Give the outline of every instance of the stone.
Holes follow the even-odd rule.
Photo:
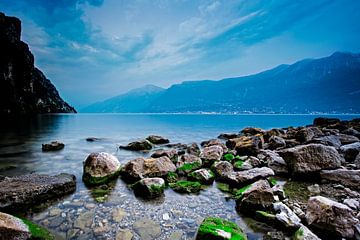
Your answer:
[[[147,198],[155,198],[161,196],[164,192],[165,187],[165,183],[164,179],[160,178],[143,178],[134,184],[132,187],[136,195],[141,196]]]
[[[188,175],[189,179],[192,180],[197,181],[203,184],[212,184],[215,178],[215,177],[214,173],[210,170],[206,169],[199,169],[194,171],[189,174]]]
[[[89,142],[94,142],[103,140],[103,138],[91,137],[86,138],[86,141]]]
[[[87,211],[85,212],[81,212],[77,218],[75,219],[73,227],[75,228],[79,228],[81,230],[85,230],[83,229],[88,228],[92,225],[95,214],[95,212],[93,211]]]
[[[314,119],[313,123],[315,126],[326,127],[340,123],[340,120],[336,118],[329,118],[319,117]]]
[[[198,156],[200,155],[201,151],[197,143],[193,143],[189,145],[188,144],[186,151],[187,153],[191,155]]]
[[[113,221],[118,222],[118,223],[122,221],[122,220],[127,214],[125,210],[121,208],[116,208],[112,210],[112,217]]]
[[[221,162],[216,162],[212,167],[212,169],[217,177],[221,180],[222,180],[226,179],[227,175],[228,175],[234,171],[233,166],[230,162],[226,161],[219,161]]]
[[[264,141],[262,136],[260,135],[257,135],[253,136],[242,136],[238,138],[230,139],[225,143],[228,148],[236,150],[237,154],[242,156],[247,155],[252,156],[256,156],[259,151],[259,150],[263,148]]]
[[[140,219],[134,222],[133,227],[134,231],[139,235],[142,240],[151,240],[156,239],[160,236],[161,232],[161,228],[159,224],[150,219],[144,218],[142,219]]]
[[[248,184],[252,182],[254,182],[262,178],[266,178],[270,176],[274,176],[275,174],[273,170],[267,167],[263,167],[259,168],[255,168],[248,170],[241,171],[237,172],[233,172],[223,177],[223,180],[233,185],[243,185]]]
[[[309,143],[315,143],[329,146],[336,147],[334,148],[338,149],[340,148],[342,144],[338,136],[334,135],[328,135],[330,136],[325,136],[313,138]]]
[[[345,186],[359,190],[360,190],[360,170],[353,170],[341,169],[338,169],[334,170],[322,170],[320,173],[320,177],[325,180],[341,184]]]
[[[310,173],[314,173],[324,169],[332,169],[340,167],[343,159],[336,150],[335,148],[329,146],[325,146],[320,144],[310,144],[306,145],[302,145],[278,151],[279,155],[285,160],[291,173],[296,176]]]
[[[214,145],[206,147],[201,151],[200,157],[206,165],[211,166],[214,162],[219,161],[221,160],[223,153],[223,149],[221,146],[217,145]]]
[[[265,131],[259,128],[251,127],[247,127],[245,128],[240,131],[243,135],[250,136],[260,134],[264,134],[265,132]]]
[[[241,240],[247,240],[247,236],[246,235],[243,231],[238,225],[234,223],[221,218],[212,217],[208,217],[203,220],[203,221],[199,227],[197,233],[196,240],[210,240],[208,239],[217,240],[230,240],[234,239]]]
[[[196,193],[200,191],[201,189],[201,183],[200,183],[196,181],[189,181],[181,180],[174,183],[169,183],[169,186],[175,191],[181,193]]]
[[[187,154],[180,156],[179,160],[176,165],[177,165],[177,172],[180,174],[187,174],[197,169],[201,168],[202,164],[202,160],[201,158],[194,155]]]
[[[352,209],[356,211],[356,210],[360,210],[360,202],[358,200],[354,199],[348,199],[350,198],[346,199],[342,202],[346,205]]]
[[[345,160],[349,162],[353,162],[357,156],[360,152],[360,142],[355,142],[355,143],[344,145],[340,147],[340,152],[342,152],[344,154]]]
[[[132,240],[133,238],[133,233],[128,229],[119,229],[116,234],[115,240]]]
[[[306,218],[309,226],[316,228],[329,234],[334,234],[334,236],[346,238],[350,238],[354,237],[354,225],[360,221],[355,218],[351,209],[347,206],[324,197],[320,196],[316,196],[314,197],[310,197],[307,206]]]
[[[31,207],[44,202],[44,201],[58,198],[74,192],[76,189],[76,179],[74,175],[62,173],[54,176],[35,174],[22,175],[14,177],[5,177],[0,180],[0,211],[17,211]]]
[[[121,149],[122,149],[134,151],[147,151],[152,149],[153,145],[147,140],[138,140],[140,141],[136,141],[129,143],[130,144],[124,146],[122,145],[118,147]]]
[[[45,144],[42,144],[42,151],[46,152],[51,151],[57,151],[63,149],[65,146],[65,144],[58,141],[53,141],[53,142]]]
[[[219,146],[223,148],[223,152],[226,152],[228,150],[226,146],[223,142],[218,139],[211,139],[206,141],[200,142],[202,143],[200,145],[204,148],[212,146]]]
[[[165,144],[170,142],[169,139],[165,138],[161,136],[155,135],[151,135],[147,137],[146,140],[148,140],[150,143],[155,144]]]
[[[316,137],[322,136],[323,134],[323,132],[317,127],[306,127],[297,131],[295,135],[295,139],[300,142],[302,143],[307,142],[311,140]]]
[[[285,228],[290,229],[296,229],[300,227],[301,225],[301,219],[287,206],[284,203],[280,202],[275,202],[277,203],[273,203],[273,207],[276,212],[277,212],[275,216],[276,216],[276,220],[282,224]]]
[[[357,136],[355,137],[360,138],[360,132],[357,130],[353,128],[348,128],[340,132],[347,135]]]
[[[350,135],[342,134],[338,134],[339,140],[340,140],[342,145],[352,144],[353,143],[358,142],[360,141],[358,137]]]
[[[265,141],[268,142],[271,137],[274,136],[283,137],[281,138],[285,137],[285,131],[282,129],[272,128],[274,129],[267,130],[263,135]]]
[[[151,156],[151,158],[159,158],[165,156],[172,160],[175,164],[178,160],[178,151],[174,149],[171,149],[167,150],[158,150],[154,152]]]
[[[220,139],[228,140],[231,139],[235,138],[240,137],[240,135],[236,133],[222,133],[217,137]]]
[[[8,239],[25,240],[29,239],[31,237],[31,233],[27,225],[20,219],[11,215],[4,213],[0,212],[0,239],[4,239],[4,240]]]
[[[167,157],[164,156],[159,158],[151,158],[147,159],[143,158],[139,158],[132,160],[125,164],[121,171],[122,176],[131,180],[138,180],[142,178],[149,177],[164,177],[170,172],[175,172],[176,168],[172,161]]]
[[[357,169],[360,169],[360,154],[359,152],[354,161],[354,163]]]
[[[322,240],[318,237],[313,233],[306,227],[303,225],[301,225],[301,226],[295,233],[293,237],[293,240]]]
[[[168,240],[181,240],[183,236],[183,232],[179,230],[175,230],[177,231],[172,232],[170,235]]]
[[[108,153],[104,152],[96,152],[90,154],[86,159],[83,164],[83,180],[85,184],[92,185],[98,185],[106,183],[115,178],[120,174],[121,165],[118,159],[114,156]]]
[[[265,210],[271,207],[274,200],[274,196],[271,188],[267,180],[260,180],[239,190],[238,198],[236,202],[236,209],[241,212],[249,213],[253,213],[257,210]]]
[[[258,158],[266,162],[267,167],[271,168],[277,175],[287,175],[288,173],[288,168],[286,163],[284,159],[276,152],[269,150],[261,150],[259,154],[258,153]]]
[[[286,146],[286,143],[284,139],[278,136],[272,136],[269,138],[268,147],[271,151],[272,150],[283,148],[287,147]]]

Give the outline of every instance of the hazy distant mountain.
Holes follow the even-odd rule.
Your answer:
[[[155,91],[147,91],[147,87],[131,91],[125,94],[88,107],[83,111],[96,112],[166,112],[170,113],[181,112],[202,112],[239,113],[251,112],[258,113],[311,113],[315,112],[338,113],[360,113],[360,54],[337,52],[328,57],[317,59],[306,59],[291,65],[281,65],[273,69],[249,76],[225,79],[218,81],[189,81],[174,85],[167,89],[163,89],[152,86]]]

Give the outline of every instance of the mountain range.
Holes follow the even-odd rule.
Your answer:
[[[290,65],[284,64],[269,70],[252,75],[218,80],[186,81],[179,84],[175,84],[166,89],[151,85],[132,90],[124,94],[91,105],[81,110],[83,112],[95,112],[142,113],[261,113],[360,113],[360,54],[344,52],[336,52],[330,56],[317,59],[305,59]]]

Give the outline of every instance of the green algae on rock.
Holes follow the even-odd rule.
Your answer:
[[[144,178],[132,185],[132,187],[137,195],[147,198],[154,198],[159,196],[163,194],[165,187],[165,181],[161,178]]]
[[[238,225],[234,223],[221,218],[211,217],[209,217],[204,219],[199,228],[197,233],[196,240],[247,240],[247,236],[246,235],[243,231]]]
[[[169,183],[173,183],[177,182],[179,177],[176,173],[172,172],[168,172],[166,176],[165,175],[165,180]]]
[[[190,163],[184,163],[181,167],[177,168],[177,172],[180,174],[184,173],[186,174],[191,172],[195,170],[200,168],[201,166],[202,165],[198,162],[194,162]]]
[[[35,240],[55,240],[55,236],[52,234],[46,229],[26,219],[22,218],[21,217],[22,222],[26,225],[27,225],[31,234],[31,235],[30,239]]]
[[[182,193],[195,193],[200,191],[201,189],[201,183],[197,182],[181,180],[182,181],[178,181],[175,183],[170,183],[169,186],[175,191]]]
[[[189,179],[197,181],[203,184],[212,184],[215,178],[215,174],[210,170],[206,169],[198,169],[200,170],[195,170],[195,171],[188,174]]]

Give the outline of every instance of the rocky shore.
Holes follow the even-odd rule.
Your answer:
[[[182,226],[176,223],[176,218],[185,218],[195,230],[193,237],[197,239],[256,239],[247,232],[245,227],[229,220],[222,212],[254,220],[257,225],[266,226],[263,239],[360,239],[360,119],[345,121],[329,118],[316,118],[311,126],[264,130],[250,126],[237,133],[221,133],[218,138],[190,144],[174,143],[164,137],[153,135],[120,147],[121,151],[133,151],[147,153],[149,157],[140,157],[121,164],[118,158],[110,153],[99,152],[89,153],[83,164],[83,181],[91,191],[96,204],[81,198],[78,192],[71,196],[77,200],[70,203],[84,202],[85,209],[64,211],[69,202],[60,200],[56,208],[50,208],[48,215],[38,217],[42,225],[51,226],[55,224],[67,233],[61,237],[68,239],[190,239],[192,238],[181,233]],[[14,239],[29,239],[33,234],[28,222],[8,214],[16,215],[19,209],[26,211],[32,208],[40,201],[55,199],[75,191],[75,180],[73,176],[66,174],[51,176],[31,174],[23,176],[0,178],[0,211],[5,212],[0,214],[0,236],[10,236]],[[121,191],[132,191],[135,196],[146,201],[157,201],[163,227],[168,225],[175,231],[163,238],[161,227],[154,221],[145,217],[135,221],[130,228],[116,229],[116,224],[110,224],[108,219],[96,220],[95,209],[102,208],[103,212],[109,212],[113,222],[120,222],[136,213],[137,209],[123,209],[125,203],[132,200],[120,195],[109,197],[111,190],[117,180],[126,182],[129,188]],[[183,205],[190,206],[198,199],[203,204],[210,204],[214,201],[234,203],[231,212],[221,204],[202,213],[202,218],[194,220],[190,218],[191,213],[180,217],[175,211],[171,213],[163,212],[170,189],[187,198]],[[213,190],[206,191],[213,184],[226,195],[217,196]],[[74,224],[70,226],[62,224],[62,219],[67,219]],[[45,233],[42,239],[52,239],[51,234]],[[108,204],[109,200],[116,202],[118,207]],[[174,224],[167,224],[170,220],[174,218]],[[193,212],[198,210],[194,204]]]

